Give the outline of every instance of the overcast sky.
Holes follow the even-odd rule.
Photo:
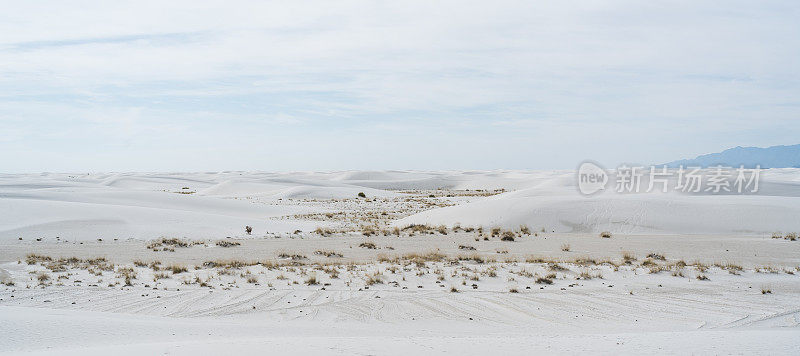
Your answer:
[[[613,166],[620,162],[658,163],[739,146],[765,146],[800,143],[800,1],[785,1],[420,1],[286,1],[273,3],[224,1],[3,1],[0,16],[0,172],[193,171],[242,170],[445,169],[573,169],[585,158]]]

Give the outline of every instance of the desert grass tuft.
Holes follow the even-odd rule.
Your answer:
[[[359,244],[359,247],[369,249],[377,249],[376,243],[367,241],[368,242],[361,242],[363,243]]]

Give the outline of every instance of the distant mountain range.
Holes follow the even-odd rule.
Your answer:
[[[688,166],[694,166],[705,167],[721,165],[731,167],[738,167],[743,165],[747,168],[753,168],[758,165],[762,168],[800,168],[800,144],[787,146],[782,145],[764,148],[756,147],[737,147],[728,149],[718,153],[712,153],[699,156],[693,159],[687,159],[670,162],[665,164],[669,167]]]

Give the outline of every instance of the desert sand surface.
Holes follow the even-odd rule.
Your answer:
[[[349,212],[390,213],[391,223],[400,226],[416,223],[514,228],[524,224],[537,231],[598,233],[606,230],[619,233],[694,234],[770,234],[777,231],[798,231],[800,223],[795,218],[800,212],[800,172],[796,169],[772,169],[762,172],[758,192],[744,195],[722,195],[677,193],[621,194],[611,191],[589,197],[577,194],[574,171],[496,171],[428,172],[407,171],[299,173],[257,173],[239,172],[197,173],[33,174],[27,175],[7,174],[0,177],[0,241],[27,238],[74,240],[117,239],[146,239],[168,236],[195,238],[216,238],[242,235],[244,225],[253,226],[256,237],[268,233],[308,231],[343,219],[280,219],[296,215],[344,211]],[[371,201],[355,199],[358,192],[363,192]],[[366,221],[361,220],[352,225],[363,225]]]
[[[30,174],[0,175],[0,327],[5,331],[0,342],[2,354],[297,354],[516,354],[549,353],[796,354],[800,347],[800,244],[794,232],[800,230],[800,169],[764,170],[759,192],[742,195],[660,193],[579,195],[573,171],[475,171],[453,172],[376,171],[267,173],[253,172],[189,173]]]

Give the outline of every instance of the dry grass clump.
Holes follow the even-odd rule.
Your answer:
[[[568,269],[562,266],[559,263],[551,262],[549,264],[548,262],[547,268],[551,271],[564,271],[568,270]]]
[[[325,267],[321,270],[326,273],[330,276],[331,279],[338,279],[339,275],[339,272],[337,268],[333,267]]]
[[[40,285],[41,284],[46,284],[51,278],[49,274],[45,272],[39,272],[37,275],[37,279]]]
[[[467,245],[459,245],[458,249],[462,250],[466,250],[475,251],[476,249],[475,247]]]
[[[317,227],[314,231],[314,233],[319,235],[325,237],[332,235],[334,232],[333,230],[326,228]]]
[[[484,273],[489,277],[493,277],[491,278],[497,277],[497,268],[493,266],[484,271]]]
[[[656,266],[657,264],[653,259],[649,258],[648,258],[641,262],[641,266],[644,267],[649,267]]]
[[[592,272],[588,270],[584,270],[579,274],[579,278],[585,280],[590,280],[596,278],[602,279],[602,275],[600,272],[592,273]]]
[[[781,272],[782,271],[778,268],[771,266],[759,266],[761,267],[756,267],[755,270],[758,273],[765,273],[776,274]]]
[[[782,238],[787,240],[794,241],[798,240],[798,236],[797,233],[792,232],[784,235],[778,232],[776,232],[772,234],[772,238],[775,239],[780,239]]]
[[[173,193],[184,194],[193,194],[197,192],[193,191],[190,191],[191,188],[189,187],[182,187],[181,190],[175,192]]]
[[[363,248],[372,249],[377,249],[377,247],[375,243],[373,242],[369,242],[361,242],[363,243],[359,244],[359,247]]]
[[[401,259],[409,262],[417,264],[419,266],[424,266],[426,262],[441,262],[446,260],[447,256],[443,254],[436,252],[430,252],[426,253],[411,253],[403,255]]]
[[[56,260],[49,262],[44,263],[41,265],[53,272],[62,272],[66,271],[68,267],[70,267],[69,263],[65,262],[62,259]]]
[[[52,257],[34,254],[35,253],[32,253],[27,255],[25,260],[28,265],[31,265],[39,263],[48,262],[53,260]]]
[[[667,259],[662,255],[655,253],[651,253],[646,256],[646,257],[654,260],[658,260],[663,261]]]
[[[714,265],[719,268],[727,271],[731,274],[735,275],[739,275],[744,270],[742,266],[730,263],[720,264],[718,263]]]
[[[397,256],[392,256],[382,253],[378,253],[375,259],[379,262],[391,263],[395,263],[395,264],[400,262],[401,258]]]
[[[461,255],[457,256],[457,260],[460,261],[473,261],[479,264],[482,264],[486,262],[486,261],[483,257],[476,253],[469,255]]]
[[[687,265],[686,261],[681,260],[674,262],[670,263],[663,267],[664,270],[671,270],[672,272],[672,276],[679,277],[684,277],[683,270]],[[652,274],[652,270],[651,268],[651,272]]]
[[[553,284],[553,279],[555,279],[556,275],[552,273],[546,276],[542,277],[538,277],[535,279],[535,283],[538,284],[546,284],[548,285]]]
[[[622,252],[623,263],[628,264],[633,264],[631,263],[637,260],[637,259],[635,255],[631,252],[625,251]]]
[[[312,274],[310,275],[309,275],[305,282],[306,285],[316,285],[318,284],[318,280],[317,279],[316,274]]]
[[[670,266],[660,265],[657,264],[652,266],[649,269],[649,273],[653,274],[657,274],[663,271],[666,271],[670,269]]]
[[[101,275],[103,271],[111,271],[114,269],[114,265],[110,263],[104,258],[80,259],[76,257],[61,258],[55,259],[51,257],[47,256],[32,254],[28,254],[25,259],[27,264],[39,264],[53,272],[63,272],[70,268],[86,269],[95,274]]]
[[[294,261],[298,261],[303,260],[307,258],[305,255],[299,254],[295,254],[283,252],[278,254],[278,257],[281,258],[286,259],[290,259]]]
[[[378,254],[377,257],[378,262],[382,262],[398,264],[403,262],[416,264],[419,267],[424,267],[426,262],[442,262],[448,259],[446,255],[436,252],[430,252],[426,253],[410,253],[400,256],[395,255],[391,256],[384,254]]]
[[[273,260],[264,260],[256,263],[254,263],[262,266],[265,268],[270,270],[275,269],[281,266],[282,264]]]
[[[163,237],[153,241],[151,241],[144,246],[149,249],[155,251],[164,251],[175,252],[175,248],[181,248],[188,247],[196,245],[202,245],[206,243],[203,241],[189,241],[172,237],[170,238]]]
[[[208,287],[213,289],[213,286],[208,283],[208,280],[205,280],[205,281],[198,276],[195,276],[194,283],[199,284],[200,287]]]
[[[504,231],[501,236],[501,241],[514,241],[516,237],[516,234],[512,231]]]
[[[376,284],[383,284],[383,276],[380,272],[376,272],[371,274],[366,275],[365,283],[368,287],[369,286]]]
[[[135,270],[131,267],[119,267],[116,272],[119,278],[123,278],[125,282],[125,286],[132,286],[132,279],[136,279],[137,275]]]
[[[216,245],[225,248],[230,247],[242,245],[238,242],[232,241],[221,240],[216,242]]]
[[[176,274],[183,273],[188,271],[188,268],[186,266],[178,265],[172,265],[168,267],[165,269],[169,271],[173,274]]]
[[[597,260],[587,257],[579,257],[567,262],[570,262],[575,265],[584,266],[593,266],[598,264]]]
[[[185,248],[190,246],[190,243],[188,241],[176,238],[166,238],[162,237],[162,238],[149,242],[146,246],[146,248],[156,251],[169,251],[174,252],[174,248]]]
[[[530,235],[531,233],[531,232],[530,228],[526,225],[520,225],[520,227],[519,229],[521,234]]]
[[[688,265],[685,261],[681,260],[680,260],[670,263],[670,267],[673,268],[682,269],[688,266]]]
[[[274,264],[274,263],[268,261],[266,262],[248,262],[237,260],[218,260],[214,261],[209,261],[203,262],[202,266],[206,268],[216,268],[235,269],[239,269],[245,267],[254,265],[261,264],[268,268]]]
[[[526,256],[525,262],[530,263],[544,263],[553,262],[552,260],[537,256],[528,256],[527,258]]]
[[[434,228],[426,224],[411,224],[402,228],[402,231],[409,231],[412,233],[429,234],[433,234],[433,232]]]
[[[361,229],[362,235],[370,237],[368,236],[371,236],[377,234],[377,233],[376,229],[372,226],[367,226],[362,226]]]
[[[134,266],[139,267],[148,267],[149,265],[148,263],[140,260],[134,260],[133,262]]]
[[[112,263],[108,262],[105,258],[101,257],[96,258],[88,259],[82,261],[82,263],[88,266],[93,269],[97,269],[107,271],[113,270],[114,266]]]
[[[709,280],[709,278],[703,274],[698,274],[696,277],[697,280],[705,281]]]
[[[159,261],[153,261],[147,266],[150,268],[154,271],[160,271],[161,269],[161,262]]]
[[[611,232],[608,231],[604,231],[600,233],[600,237],[603,238],[611,238],[612,236]]]
[[[330,258],[341,258],[344,256],[341,253],[329,250],[316,250],[313,254],[324,256]]]

